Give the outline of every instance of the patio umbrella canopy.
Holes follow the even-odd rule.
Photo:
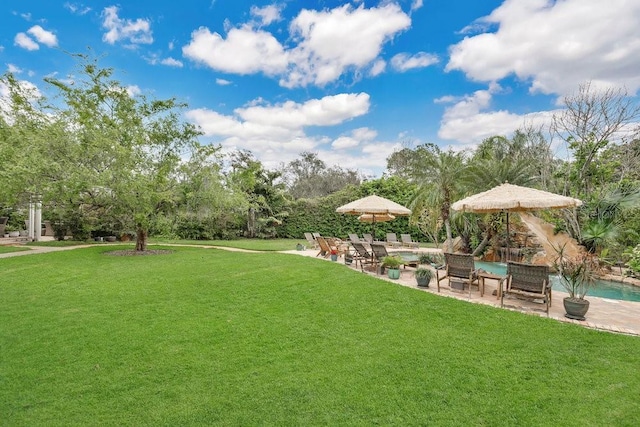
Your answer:
[[[556,209],[576,207],[581,205],[583,202],[577,199],[527,187],[525,187],[504,183],[487,191],[476,194],[455,202],[451,207],[453,210],[465,212],[480,213],[492,213],[504,211],[506,213],[507,231],[507,261],[509,258],[509,212],[520,212],[544,209]]]
[[[354,201],[337,208],[335,212],[355,215],[359,215],[359,220],[365,222],[371,222],[373,225],[372,233],[375,240],[375,223],[395,219],[395,216],[402,215],[406,216],[411,214],[411,210],[397,203],[385,198],[376,195],[372,195]]]

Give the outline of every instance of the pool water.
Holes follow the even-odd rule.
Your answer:
[[[640,287],[632,285],[615,282],[600,280],[596,280],[595,283],[586,295],[597,297],[620,300],[640,302]],[[502,275],[506,275],[506,264],[480,261],[475,261],[476,268],[485,270],[492,273]],[[550,279],[552,283],[552,290],[565,291],[559,282],[557,275],[551,275]]]

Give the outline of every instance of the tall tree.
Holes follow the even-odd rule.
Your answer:
[[[579,86],[577,93],[564,97],[564,109],[553,117],[553,131],[568,143],[568,147],[574,158],[573,172],[570,176],[572,184],[577,188],[582,197],[589,198],[594,188],[594,177],[597,173],[597,163],[599,155],[611,142],[630,140],[640,137],[640,104],[627,94],[627,90],[620,88],[596,89],[590,81]]]
[[[45,79],[58,90],[64,103],[54,109],[54,114],[69,123],[69,139],[67,149],[74,164],[72,176],[68,177],[74,188],[72,191],[81,205],[95,206],[101,203],[109,206],[109,211],[123,222],[135,228],[137,236],[136,250],[142,251],[146,249],[149,226],[156,216],[161,214],[175,202],[175,174],[184,149],[195,146],[200,132],[192,125],[182,121],[178,113],[185,105],[173,99],[162,100],[148,99],[143,95],[133,96],[117,81],[112,78],[113,69],[99,67],[97,61],[85,55],[77,55],[80,60],[80,79],[70,82],[52,78]]]
[[[445,227],[448,244],[447,250],[453,251],[453,239],[450,219],[451,213],[451,204],[460,197],[463,184],[460,178],[465,171],[465,154],[461,152],[444,151],[434,144],[426,144],[416,148],[415,153],[409,166],[413,182],[417,183],[417,190],[410,204],[413,211],[414,220],[421,215],[423,211],[436,212]]]

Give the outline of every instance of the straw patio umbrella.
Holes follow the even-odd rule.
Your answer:
[[[375,226],[376,222],[389,221],[400,215],[407,216],[411,214],[411,210],[397,203],[382,197],[376,195],[372,195],[351,202],[336,209],[336,212],[355,215],[359,215],[359,221],[372,222],[372,234],[375,241]]]
[[[465,212],[480,213],[488,213],[505,212],[506,216],[507,232],[507,261],[510,257],[509,250],[509,212],[521,212],[545,209],[555,209],[568,208],[580,206],[583,202],[578,199],[536,189],[504,183],[487,191],[476,194],[455,202],[451,207],[453,210]]]

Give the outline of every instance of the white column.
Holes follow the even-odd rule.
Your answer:
[[[34,230],[33,232],[34,227],[35,211],[35,206],[33,200],[33,196],[31,196],[29,206],[29,217],[28,222],[29,222],[27,231],[29,240],[32,241],[34,240]]]
[[[35,212],[33,224],[34,234],[34,241],[41,241],[42,227],[42,203],[39,195],[35,205]]]

